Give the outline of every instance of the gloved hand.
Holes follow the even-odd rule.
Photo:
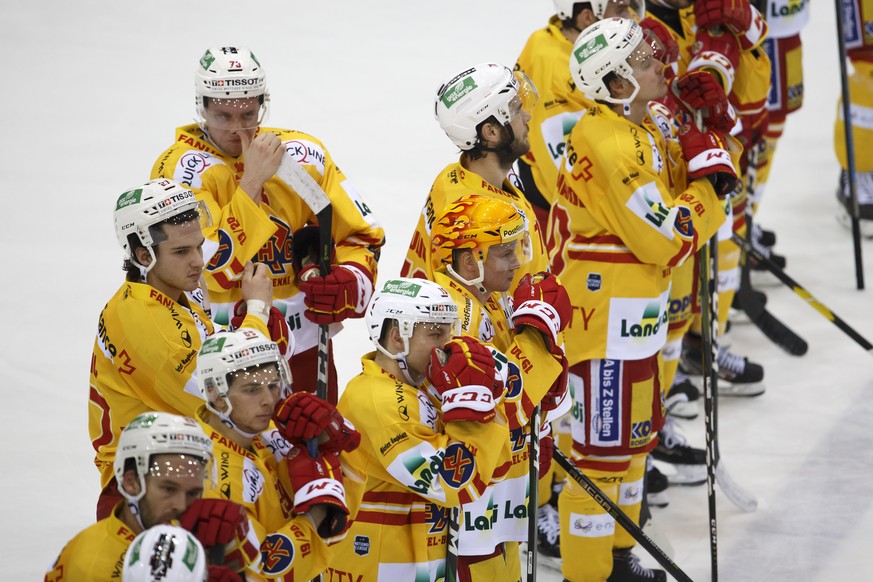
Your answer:
[[[208,567],[208,575],[207,582],[242,582],[242,578],[232,570],[224,566],[210,565]]]
[[[736,114],[721,86],[709,71],[697,70],[679,75],[670,86],[678,104],[692,117],[697,110],[703,112],[703,122],[706,128],[728,133],[736,124]]]
[[[699,70],[708,71],[715,75],[722,87],[725,94],[730,95],[735,78],[740,56],[740,44],[736,37],[728,31],[713,32],[707,29],[699,28],[696,34],[692,58],[687,67],[687,72]]]
[[[564,287],[555,276],[548,273],[538,273],[532,277],[529,273],[522,278],[513,294],[514,310],[512,320],[516,331],[520,331],[524,326],[530,326],[542,332],[550,351],[554,353],[561,348],[558,345],[558,334],[566,328],[572,316],[572,309],[568,295]]]
[[[320,277],[318,265],[311,265],[303,270],[300,275],[300,288],[304,295],[304,302],[307,308],[304,316],[315,324],[328,324],[340,322],[347,318],[362,316],[372,294],[373,286],[363,269],[353,264],[342,264],[334,267],[326,277]]]
[[[194,501],[181,516],[179,520],[181,526],[195,535],[204,547],[223,546],[235,541],[245,538],[249,528],[249,522],[243,506],[225,499],[210,499],[202,498]]]
[[[548,412],[557,409],[564,400],[568,396],[569,366],[567,357],[562,353],[553,355],[560,360],[562,371],[544,396],[540,404],[541,408],[544,412]]]
[[[268,316],[267,326],[271,340],[278,344],[280,352],[283,356],[287,354],[291,340],[290,330],[283,314],[276,307],[271,307]],[[242,300],[238,300],[234,306],[233,313],[230,324],[233,329],[239,329],[243,322],[247,313],[247,304]],[[291,350],[293,353],[293,346]]]
[[[311,457],[305,449],[296,448],[287,460],[287,469],[294,492],[294,512],[298,514],[307,512],[318,504],[326,508],[327,516],[317,527],[318,534],[323,538],[333,537],[344,531],[347,523],[348,509],[346,505],[342,473],[338,456],[332,453],[322,454],[315,458]]]
[[[679,52],[679,45],[665,25],[659,21],[651,17],[647,17],[639,23],[643,30],[650,32],[658,41],[657,45],[652,47],[654,52],[653,56],[663,64],[668,65],[678,60]]]
[[[717,195],[721,198],[733,192],[737,184],[737,177],[729,154],[725,149],[724,141],[714,131],[701,132],[691,123],[686,121],[679,129],[679,141],[688,164],[688,182],[705,177],[709,179],[713,186]]]
[[[294,446],[303,447],[308,440],[319,437],[323,432],[326,438],[319,439],[322,443],[319,450],[323,453],[338,453],[342,451],[350,452],[360,445],[361,436],[349,420],[344,418],[334,405],[308,392],[296,392],[276,404],[273,419],[282,436]]]
[[[456,421],[489,422],[495,417],[495,403],[502,396],[504,388],[502,381],[497,374],[494,359],[489,349],[479,341],[468,337],[460,337],[452,340],[446,344],[443,350],[436,349],[432,351],[427,373],[427,377],[442,398],[443,421],[448,422]]]
[[[554,440],[551,431],[551,423],[547,423],[544,427],[540,429],[539,442],[539,457],[538,478],[542,479],[548,472],[552,462],[554,450]]]
[[[749,0],[694,0],[694,13],[697,27],[709,29],[717,28],[722,25],[728,26],[735,32],[740,34],[748,30],[752,22],[752,9]]]

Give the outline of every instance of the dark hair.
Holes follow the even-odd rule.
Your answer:
[[[486,124],[496,124],[501,130],[506,127],[493,115],[476,125],[476,131],[477,141],[473,148],[462,151],[469,160],[475,160],[483,158],[488,152],[494,150],[482,146],[480,142],[481,138],[481,129]]]
[[[153,241],[152,249],[153,248],[156,259],[158,255],[158,245],[166,240],[167,236],[163,228],[164,224],[183,224],[192,221],[199,221],[199,213],[195,208],[170,217],[149,227],[149,232]],[[125,259],[121,269],[127,273],[126,279],[131,282],[142,282],[143,280],[140,274],[140,266],[131,259],[135,259],[137,249],[142,248],[146,248],[136,233],[130,233],[127,238],[131,258]]]
[[[586,9],[593,11],[593,5],[589,2],[575,2],[573,6],[571,18],[561,20],[562,26],[569,28],[576,28],[576,19],[581,12]]]
[[[387,319],[387,317],[384,321],[379,339],[379,343],[382,347],[386,347],[385,345],[388,335],[392,329],[399,326],[397,319]]]

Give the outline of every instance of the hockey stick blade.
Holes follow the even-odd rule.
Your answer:
[[[762,309],[760,313],[755,317],[750,315],[750,320],[760,329],[763,334],[775,344],[790,354],[796,356],[803,356],[808,350],[808,345],[806,341],[794,332],[779,320],[766,309]]]
[[[757,499],[752,494],[745,490],[734,481],[727,471],[722,460],[719,458],[715,471],[716,483],[718,487],[731,502],[741,510],[747,513],[755,512],[758,505]]]

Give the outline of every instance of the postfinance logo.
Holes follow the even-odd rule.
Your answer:
[[[649,337],[657,334],[661,325],[666,325],[668,318],[667,309],[661,312],[659,303],[655,301],[648,304],[643,312],[641,321],[638,323],[632,323],[625,319],[621,319],[621,337]]]

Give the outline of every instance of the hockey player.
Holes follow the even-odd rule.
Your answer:
[[[174,520],[184,520],[191,514],[213,516],[210,526],[222,543],[234,544],[236,533],[245,531],[248,526],[242,508],[227,500],[201,500],[205,485],[215,478],[211,442],[194,419],[162,412],[148,412],[132,418],[119,437],[119,449],[114,461],[114,471],[123,499],[112,510],[109,516],[84,529],[66,544],[52,568],[45,576],[45,582],[60,580],[86,580],[90,582],[117,580],[121,574],[127,549],[139,533],[160,524],[167,524]]]
[[[169,525],[157,525],[139,534],[127,549],[121,578],[123,582],[242,582],[241,577],[225,566],[207,565],[206,555],[200,542],[188,531],[180,527]]]
[[[361,446],[347,456],[352,469],[367,475],[361,508],[344,539],[334,549],[335,558],[328,570],[330,580],[413,580],[434,582],[446,576],[447,536],[457,536],[458,521],[450,518],[450,510],[479,499],[497,467],[510,433],[499,403],[504,389],[490,350],[472,338],[451,338],[458,316],[457,307],[446,290],[429,280],[400,278],[385,281],[372,299],[365,319],[370,337],[377,350],[362,357],[363,371],[347,385],[337,409],[361,431]]]
[[[196,123],[177,128],[174,144],[159,156],[152,169],[151,176],[171,178],[189,186],[218,218],[220,247],[205,268],[215,322],[225,324],[231,319],[235,302],[241,298],[240,278],[244,264],[235,258],[236,246],[255,240],[257,248],[248,256],[267,267],[274,287],[274,304],[284,315],[295,337],[296,351],[289,363],[299,386],[316,386],[318,324],[336,324],[347,318],[362,317],[373,288],[380,248],[385,238],[378,220],[319,140],[300,131],[262,127],[271,105],[264,70],[250,50],[244,47],[212,47],[203,54],[195,71]],[[336,248],[332,273],[322,279],[311,259],[318,246],[317,218],[306,204],[276,173],[282,158],[302,165],[330,199],[332,211],[332,237]],[[329,372],[329,399],[336,403],[336,374],[331,357]],[[238,209],[256,210],[260,218],[252,221],[249,214],[238,214]],[[235,221],[226,216],[235,213]]]
[[[869,110],[873,105],[873,38],[867,33],[868,23],[872,17],[870,4],[853,0],[844,4],[845,15],[844,39],[853,70],[849,78],[850,110],[852,117],[852,128],[856,194],[858,203],[861,234],[866,238],[873,238],[873,152],[873,125],[869,120]],[[853,214],[848,176],[849,158],[846,150],[845,131],[841,100],[838,105],[834,134],[835,151],[842,170],[837,190],[837,198],[843,207],[838,216],[844,225],[851,227],[850,218]]]
[[[197,418],[213,443],[219,476],[216,487],[207,489],[205,497],[231,500],[244,507],[251,524],[247,579],[283,579],[308,580],[325,570],[330,553],[324,540],[345,530],[348,512],[338,452],[355,449],[361,436],[336,411],[333,405],[306,392],[291,395],[291,375],[278,345],[254,330],[241,329],[233,332],[218,334],[205,341],[197,357],[197,380],[206,402],[197,412]],[[206,549],[210,548],[209,532],[184,520],[183,525],[197,533]],[[325,440],[314,457],[304,447],[304,438]],[[278,429],[270,425],[275,411]]]
[[[655,444],[663,419],[658,353],[665,341],[671,269],[689,259],[726,221],[722,198],[734,190],[737,181],[734,163],[719,133],[687,123],[680,128],[678,144],[660,132],[661,111],[648,105],[667,93],[663,64],[654,58],[655,51],[640,26],[628,19],[609,19],[593,24],[579,35],[569,62],[577,86],[598,103],[575,126],[567,143],[566,160],[558,179],[559,198],[550,211],[550,256],[555,274],[578,285],[570,294],[575,314],[565,335],[574,401],[573,418],[574,460],[633,520],[638,520],[646,455]],[[632,554],[633,539],[573,481],[562,490],[559,500],[563,573],[568,580],[604,581],[666,580],[663,571],[642,569]]]
[[[170,180],[157,179],[123,193],[118,199],[115,210],[115,229],[118,241],[124,252],[127,279],[108,302],[100,314],[91,362],[89,405],[89,432],[96,455],[95,463],[100,471],[102,491],[97,510],[98,518],[106,517],[119,497],[113,477],[113,460],[120,430],[140,413],[155,410],[192,416],[202,401],[192,375],[196,353],[205,337],[213,333],[214,327],[206,313],[186,293],[197,293],[203,269],[203,247],[207,244],[202,226],[209,223],[209,214],[191,191]],[[287,328],[278,313],[270,308],[271,288],[264,267],[255,268],[248,262],[242,276],[243,296],[252,308],[240,324],[273,336],[278,341],[286,342]],[[255,250],[242,245],[237,249],[243,257]]]
[[[555,511],[548,503],[551,493],[551,474],[547,475],[552,449],[551,422],[545,418],[557,418],[570,409],[566,391],[567,365],[558,337],[570,318],[570,302],[562,285],[552,275],[540,274],[535,282],[527,275],[517,289],[510,289],[516,271],[531,260],[530,241],[523,216],[508,202],[476,194],[461,197],[437,215],[432,230],[432,255],[435,281],[450,292],[461,314],[461,334],[480,340],[498,350],[494,357],[508,367],[508,376],[513,379],[502,402],[510,424],[509,455],[505,468],[479,501],[462,506],[463,519],[459,547],[459,569],[475,580],[485,579],[514,581],[520,578],[517,542],[528,541],[527,513],[500,511],[487,528],[467,527],[468,522],[478,523],[480,516],[488,517],[498,506],[525,507],[530,480],[528,458],[530,426],[534,406],[541,403],[542,417],[537,419],[540,432],[540,475],[549,477],[540,481],[540,512]],[[514,302],[508,301],[508,291],[514,291]]]
[[[645,7],[641,0],[593,0],[589,2],[577,2],[573,0],[554,0],[555,12],[546,27],[535,32],[529,37],[515,65],[515,70],[523,72],[530,79],[539,92],[539,98],[531,114],[529,138],[530,150],[518,160],[518,172],[525,196],[532,205],[541,228],[545,231],[549,208],[555,196],[555,186],[560,159],[565,147],[566,137],[581,115],[591,104],[575,86],[567,68],[567,64],[573,44],[581,31],[591,24],[603,18],[619,17],[632,18],[639,21],[644,17]]]
[[[529,150],[528,122],[537,98],[536,89],[524,75],[494,63],[484,63],[460,71],[439,87],[434,104],[436,119],[451,141],[462,150],[458,161],[448,165],[437,177],[422,209],[401,273],[405,277],[432,278],[431,230],[436,213],[462,196],[473,192],[513,203],[529,224],[534,259],[516,273],[515,284],[524,274],[546,271],[548,266],[543,238],[530,203],[526,200],[512,171],[514,162]]]

